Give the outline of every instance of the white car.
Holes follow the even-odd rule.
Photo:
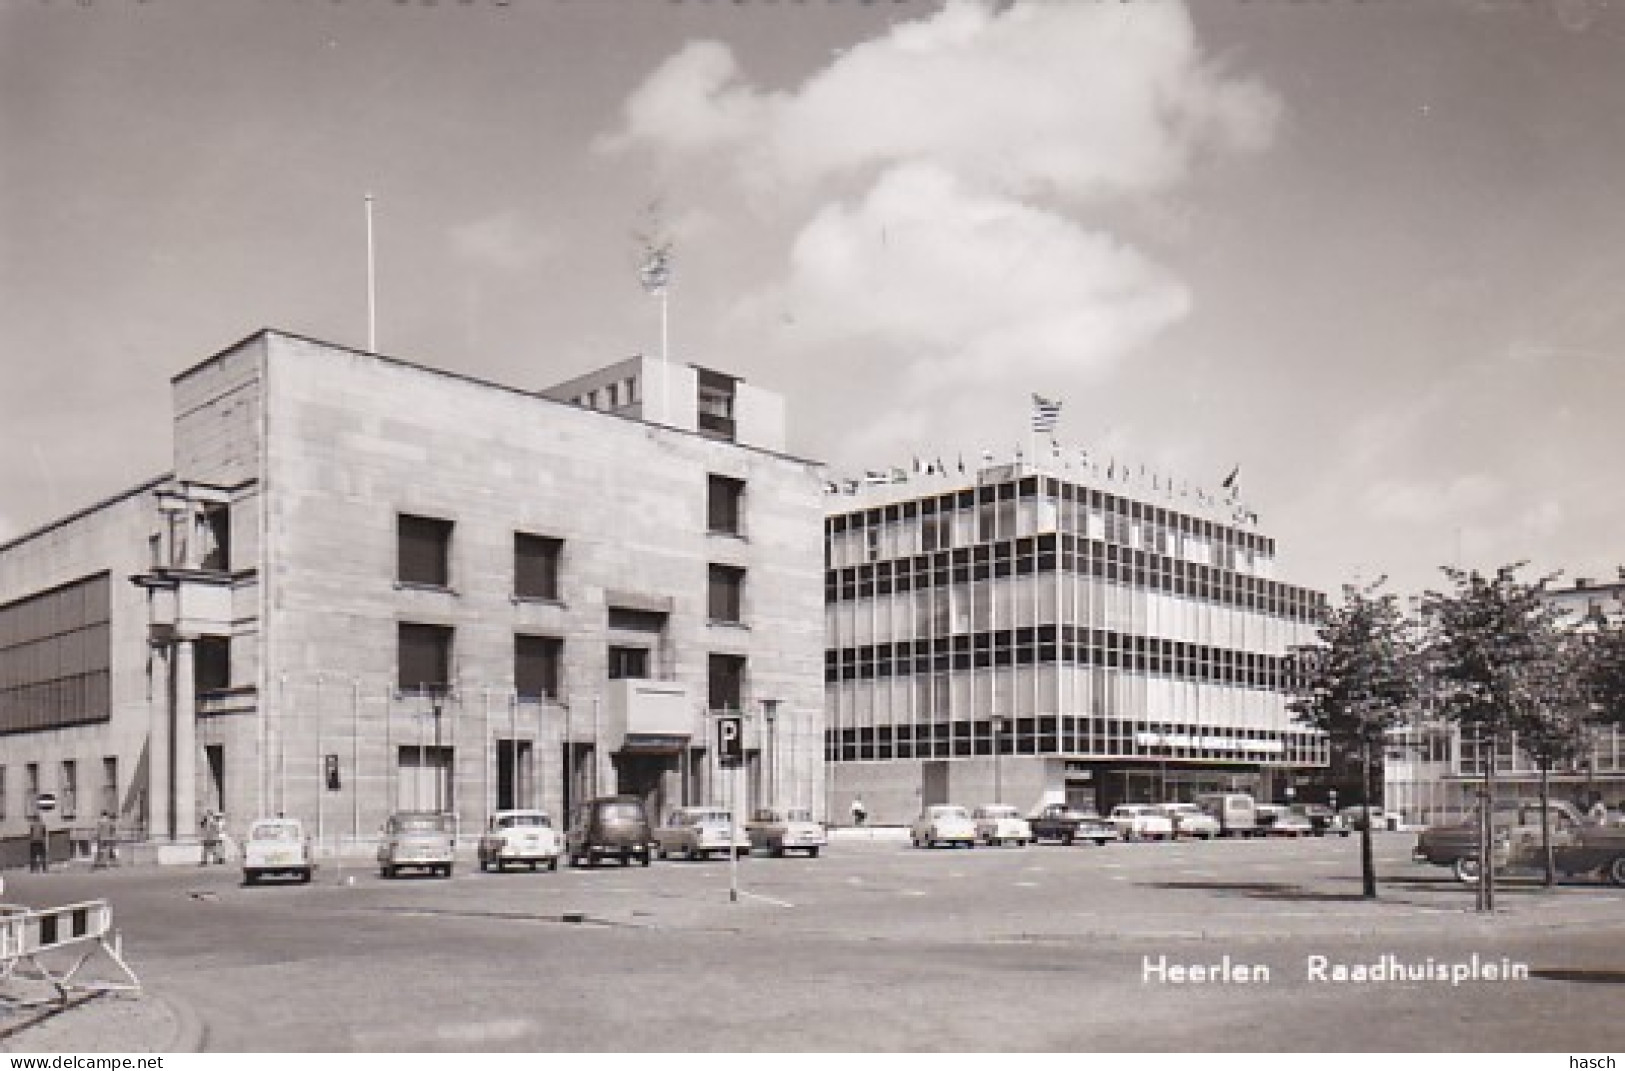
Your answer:
[[[1154,806],[1146,804],[1124,804],[1115,806],[1108,819],[1115,825],[1124,840],[1172,840],[1174,828],[1172,820],[1166,815],[1159,812]]]
[[[256,821],[249,829],[243,850],[243,864],[244,884],[255,885],[261,877],[274,874],[292,875],[304,883],[309,883],[316,868],[312,847],[299,819],[269,818]]]
[[[556,870],[564,848],[562,836],[553,828],[550,816],[542,810],[514,809],[493,812],[478,845],[477,856],[481,870],[494,869],[500,872],[509,864],[528,864],[530,870],[535,871],[539,864],[545,864],[549,870]]]
[[[968,848],[975,848],[977,833],[976,825],[964,806],[944,804],[928,806],[911,826],[910,835],[911,841],[915,847],[933,847],[939,844],[962,845]]]
[[[1219,821],[1193,803],[1165,803],[1156,806],[1156,810],[1170,818],[1173,823],[1173,833],[1175,837],[1191,837],[1201,839],[1213,839],[1218,837],[1221,831]]]
[[[1033,832],[1029,823],[1014,806],[1000,804],[988,804],[977,808],[973,814],[978,840],[993,846],[1010,843],[1024,846],[1033,842]]]
[[[671,811],[666,822],[654,831],[657,856],[663,859],[676,854],[688,859],[699,859],[714,855],[728,856],[730,851],[739,856],[748,855],[751,843],[743,826],[735,827],[729,810],[712,807],[679,807]]]
[[[827,843],[827,835],[823,827],[814,821],[810,810],[797,808],[787,809],[765,808],[757,811],[745,828],[752,848],[765,848],[773,857],[779,857],[790,851],[804,851],[810,858],[816,858]]]

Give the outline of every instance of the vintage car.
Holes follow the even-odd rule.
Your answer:
[[[1121,804],[1114,808],[1108,818],[1116,826],[1123,840],[1172,840],[1174,827],[1171,819],[1148,804]]]
[[[1597,873],[1614,885],[1625,886],[1625,828],[1587,822],[1573,806],[1564,801],[1549,801],[1547,825],[1551,834],[1554,868],[1564,876]],[[1497,801],[1492,814],[1494,864],[1498,870],[1544,869],[1541,811],[1539,801]],[[1458,880],[1469,883],[1479,881],[1481,872],[1480,857],[1479,812],[1473,811],[1462,822],[1428,827],[1420,833],[1412,854],[1415,861],[1451,867]]]
[[[566,852],[572,867],[597,864],[606,858],[618,858],[623,867],[635,859],[643,866],[648,866],[653,852],[653,838],[644,804],[640,798],[633,796],[610,796],[592,799],[576,807],[572,813],[566,844]]]
[[[1155,806],[1158,812],[1167,816],[1172,821],[1175,838],[1213,839],[1220,835],[1220,826],[1218,820],[1192,803],[1164,803]]]
[[[250,826],[243,845],[242,862],[245,884],[252,885],[268,875],[289,875],[309,884],[317,865],[312,847],[300,820],[285,818],[259,819]]]
[[[481,870],[493,869],[500,872],[510,865],[527,865],[533,872],[540,864],[556,871],[563,849],[563,838],[552,826],[552,819],[545,811],[530,809],[512,809],[493,812],[477,846],[477,857]]]
[[[976,826],[964,806],[945,804],[927,806],[910,828],[911,843],[916,847],[934,847],[939,844],[953,845],[963,845],[968,848],[974,848],[976,844]]]
[[[790,851],[803,851],[810,857],[816,858],[827,843],[827,835],[822,825],[814,822],[810,810],[798,808],[785,809],[766,808],[757,810],[746,826],[746,833],[752,848],[765,848],[772,856],[779,857]]]
[[[1266,837],[1297,837],[1313,835],[1313,827],[1308,818],[1283,804],[1255,804],[1255,812],[1258,829]]]
[[[987,804],[976,808],[972,815],[978,839],[991,846],[1010,844],[1022,846],[1032,843],[1033,837],[1031,826],[1014,806],[999,804]]]
[[[1345,826],[1350,830],[1361,831],[1364,827],[1367,816],[1367,809],[1360,804],[1343,807],[1340,816]],[[1372,831],[1379,831],[1389,828],[1385,812],[1381,806],[1373,805],[1369,809],[1369,818]]]
[[[1062,803],[1053,803],[1045,806],[1028,820],[1036,840],[1056,840],[1065,846],[1077,841],[1089,841],[1102,846],[1121,837],[1116,827],[1092,809],[1075,808]]]
[[[1312,834],[1318,836],[1325,836],[1333,833],[1345,837],[1349,836],[1351,830],[1335,810],[1326,804],[1308,803],[1297,803],[1290,806],[1292,811],[1302,816],[1309,822]]]
[[[731,813],[723,808],[690,806],[672,809],[664,824],[655,829],[654,838],[658,857],[680,856],[686,859],[701,859],[715,855],[727,856],[731,852],[739,856],[747,855],[752,847],[745,829],[736,827]]]
[[[458,820],[454,814],[427,811],[396,811],[389,816],[383,827],[377,855],[381,876],[392,879],[405,869],[418,869],[449,878],[453,871]]]

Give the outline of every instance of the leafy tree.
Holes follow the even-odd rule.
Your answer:
[[[1326,733],[1334,744],[1360,756],[1365,811],[1361,832],[1363,895],[1371,899],[1377,895],[1370,812],[1375,759],[1382,754],[1387,733],[1403,723],[1417,698],[1416,643],[1394,594],[1378,594],[1384,578],[1363,587],[1344,585],[1342,606],[1329,608],[1317,630],[1318,642],[1293,648],[1288,660],[1288,708],[1300,723]]]
[[[1510,745],[1514,732],[1543,724],[1549,711],[1565,708],[1555,690],[1560,674],[1554,673],[1560,611],[1544,596],[1550,576],[1528,583],[1517,576],[1525,562],[1501,567],[1492,576],[1445,566],[1443,570],[1455,589],[1449,593],[1427,592],[1423,608],[1431,630],[1430,658],[1438,708],[1479,744],[1484,767],[1484,787],[1480,810],[1480,855],[1479,910],[1492,911],[1494,906],[1493,820],[1495,759],[1503,743]]]
[[[1585,638],[1553,628],[1545,640],[1545,658],[1533,668],[1530,704],[1514,716],[1513,727],[1518,747],[1537,763],[1540,774],[1540,792],[1542,851],[1546,886],[1556,885],[1555,864],[1550,825],[1550,777],[1553,770],[1574,765],[1589,753],[1593,744],[1594,717],[1589,700],[1586,678],[1592,654]]]
[[[1582,674],[1589,702],[1599,722],[1625,728],[1625,612],[1610,618],[1605,615],[1595,621],[1595,630],[1587,635],[1586,654]],[[1620,578],[1625,581],[1625,569],[1620,569]]]

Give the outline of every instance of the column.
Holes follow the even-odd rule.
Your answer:
[[[173,788],[175,836],[180,839],[194,839],[198,829],[196,778],[197,756],[195,669],[193,638],[178,638],[174,645],[174,749]],[[232,816],[239,822],[252,816]]]
[[[150,675],[152,690],[148,747],[147,836],[149,840],[174,838],[175,832],[171,790],[171,760],[173,709],[173,645],[152,648],[154,663]]]

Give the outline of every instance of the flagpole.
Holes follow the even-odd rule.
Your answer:
[[[376,280],[374,247],[373,196],[368,192],[365,196],[367,298],[367,345],[369,353],[377,353],[376,330]]]

